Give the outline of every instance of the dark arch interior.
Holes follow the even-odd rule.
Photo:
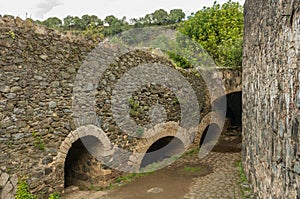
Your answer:
[[[145,155],[143,158],[140,168],[145,168],[147,165],[167,159],[175,155],[180,154],[184,151],[184,146],[183,142],[179,139],[173,136],[168,136],[162,138],[158,140],[150,146]]]
[[[230,120],[231,126],[240,127],[242,126],[242,92],[233,92],[235,93],[226,94],[228,95],[222,97],[218,99],[213,102],[214,108],[214,109],[218,110],[222,109],[223,104],[221,104],[225,102],[224,100],[224,97],[226,97],[226,108],[227,106],[226,113],[226,118],[228,118]]]
[[[96,149],[100,149],[102,145],[96,137],[92,136],[87,136],[82,138],[81,138],[74,142],[69,150],[65,161],[64,170],[64,186],[67,187],[73,185],[78,187],[81,189],[88,189],[92,185],[98,185],[101,180],[101,176],[97,173],[101,167],[101,163],[86,149],[85,145],[89,144],[89,148],[96,152]]]
[[[230,119],[231,121],[231,126],[236,126],[240,127],[242,124],[242,92],[236,92],[226,95],[227,103],[227,108],[226,117]]]
[[[213,104],[213,110],[222,110],[225,105],[224,103],[226,102],[226,116],[225,125],[223,129],[219,129],[219,127],[215,124],[211,124],[210,127],[211,130],[208,136],[208,126],[204,131],[200,140],[199,146],[203,145],[205,137],[207,142],[217,138],[215,137],[219,134],[213,135],[217,132],[223,131],[218,139],[218,141],[212,150],[218,152],[240,152],[241,150],[242,134],[241,130],[242,124],[242,92],[234,92],[220,98],[216,100]]]
[[[201,139],[199,144],[201,147],[204,143],[205,140],[205,143],[208,143],[212,141],[217,139],[219,134],[221,130],[217,124],[213,123],[213,124],[208,125],[204,131],[201,137]],[[208,136],[207,132],[208,134],[208,129],[210,129],[210,132]]]

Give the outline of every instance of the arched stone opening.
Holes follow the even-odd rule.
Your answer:
[[[242,91],[240,91],[236,90],[236,91],[228,93],[224,96],[219,98],[212,103],[213,107],[217,110],[222,110],[224,105],[225,99],[226,97],[226,115],[224,127],[222,131],[218,140],[218,144],[214,147],[213,151],[226,152],[237,152],[241,151],[242,139]]]
[[[68,187],[72,185],[79,187],[79,189],[84,190],[88,189],[92,186],[97,187],[105,187],[107,182],[106,178],[108,178],[103,174],[110,174],[109,170],[105,170],[105,167],[101,163],[95,156],[96,152],[104,149],[101,143],[96,137],[92,136],[86,136],[79,139],[72,144],[68,152],[65,160],[64,169],[64,188]],[[86,144],[88,144],[88,148],[87,150]]]
[[[226,97],[226,117],[228,121],[230,126],[235,127],[241,127],[242,125],[242,91],[236,91],[238,92],[234,92],[226,94],[226,96],[221,97],[213,102],[213,106],[215,106],[215,109],[218,110],[222,110],[222,107],[220,107],[224,101],[224,97]]]
[[[204,116],[200,123],[198,127],[197,134],[196,132],[195,138],[193,142],[194,143],[193,146],[195,147],[199,147],[199,145],[202,145],[205,138],[208,133],[209,126],[212,124],[217,125],[220,130],[224,125],[224,121],[225,117],[216,112],[210,112]],[[218,129],[213,126],[210,131],[214,131]],[[218,138],[219,137],[215,138],[218,139]],[[219,133],[218,135],[220,135]]]
[[[240,135],[236,133],[232,133],[232,129],[226,129],[226,128],[222,130],[216,123],[210,123],[205,129],[202,134],[200,139],[199,146],[200,147],[210,148],[213,152],[220,152],[224,153],[231,152],[240,152],[241,150],[241,144],[242,140],[241,139],[241,135]],[[212,148],[209,147],[212,146]]]
[[[218,141],[217,140],[221,131],[220,127],[217,124],[213,123],[209,125],[208,125],[203,132],[201,137],[199,145],[200,147],[204,144],[210,143],[214,141]],[[209,131],[209,135],[208,133]]]
[[[53,166],[59,168],[60,175],[58,175],[59,181],[59,187],[65,188],[71,185],[77,186],[81,189],[86,189],[92,187],[105,187],[109,185],[110,181],[114,175],[114,171],[111,170],[103,164],[114,152],[112,145],[109,139],[101,128],[93,125],[85,125],[87,126],[82,126],[71,132],[68,135],[61,144],[59,149],[58,154],[53,163]]]
[[[242,92],[235,92],[226,95],[227,105],[226,117],[230,119],[231,126],[241,127],[242,125]]]
[[[140,167],[141,169],[146,167],[146,166],[156,162],[159,162],[169,158],[176,155],[180,155],[185,151],[185,147],[183,142],[178,138],[173,136],[167,136],[162,138],[161,138],[154,142],[148,149],[142,160]]]

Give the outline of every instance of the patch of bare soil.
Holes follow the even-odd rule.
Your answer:
[[[188,191],[194,178],[202,176],[207,175],[213,171],[209,166],[200,164],[196,162],[190,161],[197,157],[197,152],[189,155],[185,155],[172,164],[160,170],[138,177],[134,178],[131,182],[122,184],[120,183],[121,187],[117,187],[112,190],[104,191],[80,191],[76,190],[72,191],[68,194],[66,194],[61,198],[70,199],[137,199],[151,199],[182,198]]]
[[[241,133],[242,131],[240,127],[235,128],[231,127],[232,128],[228,128],[227,131],[222,134],[219,139],[217,144],[216,144],[212,150],[212,151],[216,152],[225,153],[232,153],[241,152],[242,146],[242,137]]]
[[[192,182],[194,177],[205,176],[213,171],[207,166],[203,165],[188,165],[177,167],[175,164],[145,176],[140,177],[134,180],[134,182],[130,183],[112,191],[109,191],[105,198],[110,199],[155,199],[178,198],[182,198],[187,193]]]

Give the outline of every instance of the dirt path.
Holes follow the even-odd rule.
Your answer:
[[[152,199],[180,198],[183,198],[185,194],[189,191],[189,187],[191,186],[194,177],[198,177],[203,176],[209,174],[212,170],[208,166],[197,164],[198,165],[193,165],[179,166],[178,168],[176,164],[173,165],[146,176],[143,176],[135,180],[131,183],[121,187],[108,193],[105,199],[131,199],[135,198]]]
[[[193,182],[193,179],[199,177],[204,176],[209,174],[213,171],[209,166],[199,163],[191,164],[184,158],[173,164],[167,167],[152,173],[133,179],[133,181],[124,185],[108,191],[82,191],[69,194],[64,197],[67,199],[99,199],[97,198],[106,199],[141,199],[139,198],[149,199],[183,198],[188,191]]]

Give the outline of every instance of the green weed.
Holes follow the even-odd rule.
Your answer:
[[[32,136],[34,137],[34,143],[33,143],[35,147],[39,149],[40,150],[44,151],[45,149],[45,145],[41,137],[39,135],[38,136],[36,132],[32,132]]]
[[[9,35],[12,39],[15,39],[16,37],[15,33],[13,31],[9,31],[5,34]]]
[[[248,181],[244,171],[243,166],[241,161],[240,160],[237,164],[239,168],[240,178],[241,183],[244,184],[248,184]],[[243,187],[242,187],[241,186],[242,197],[245,198],[249,198],[250,194],[251,196],[252,190],[249,186],[249,188]]]
[[[28,185],[25,181],[21,180],[19,180],[16,193],[15,199],[37,199],[37,197],[32,194],[29,190]]]
[[[196,167],[192,167],[186,166],[182,169],[185,171],[190,172],[199,172],[200,170],[200,168]]]

